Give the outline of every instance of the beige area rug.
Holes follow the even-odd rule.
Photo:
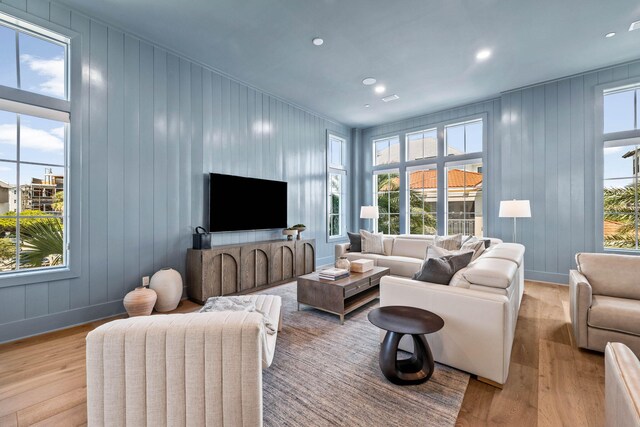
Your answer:
[[[428,382],[417,386],[398,386],[387,381],[380,371],[378,363],[379,341],[379,330],[368,321],[367,313],[378,305],[376,301],[348,315],[343,326],[336,316],[304,306],[297,312],[296,283],[291,283],[262,292],[266,294],[281,295],[283,302],[284,314],[283,331],[278,334],[275,357],[271,367],[263,371],[264,405],[264,426],[454,426],[469,380],[469,374],[436,363],[436,371]]]

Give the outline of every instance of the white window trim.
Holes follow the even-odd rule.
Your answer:
[[[81,203],[81,180],[76,180],[71,177],[82,175],[82,157],[79,144],[82,136],[82,115],[78,113],[86,107],[81,95],[86,85],[82,78],[82,38],[80,34],[69,29],[14,8],[5,4],[0,4],[0,18],[4,24],[18,25],[26,32],[35,32],[58,41],[68,42],[66,54],[67,101],[0,85],[0,96],[3,100],[2,108],[9,111],[67,122],[74,111],[78,112],[73,119],[73,125],[67,125],[65,152],[65,239],[66,261],[64,266],[37,268],[0,274],[0,288],[76,278],[81,275]],[[79,148],[71,152],[71,146],[77,143]],[[72,82],[70,78],[72,74],[78,77]],[[71,164],[77,173],[72,175]]]
[[[425,161],[432,160],[439,157],[438,142],[438,127],[430,127],[425,129],[417,131],[409,132],[405,134],[404,142],[405,146],[405,162],[412,162]],[[409,159],[410,152],[409,147],[409,137],[413,135],[423,134],[429,132],[436,132],[436,155],[429,157],[424,157],[417,159]],[[423,155],[424,153],[424,142],[423,144]]]
[[[333,132],[327,131],[326,144],[327,149],[326,160],[327,169],[326,180],[326,241],[331,242],[344,241],[347,237],[347,228],[348,196],[347,190],[348,186],[348,171],[349,160],[347,142],[346,137]],[[329,223],[331,216],[331,184],[330,179],[332,174],[337,174],[342,176],[341,183],[340,208],[339,219],[340,217],[340,235],[331,235]],[[335,165],[331,163],[331,139],[340,140],[342,144],[341,155],[343,163],[340,165]]]
[[[604,149],[606,146],[625,145],[631,145],[638,142],[640,138],[640,129],[633,130],[604,133],[604,98],[605,92],[612,92],[617,89],[628,88],[635,86],[640,86],[640,79],[636,78],[626,79],[595,86],[595,106],[594,110],[595,116],[595,128],[594,132],[596,143],[595,157],[596,165],[594,177],[596,222],[595,249],[605,253],[638,254],[640,250],[633,249],[613,248],[608,248],[604,246]]]
[[[448,168],[455,168],[472,164],[481,164],[483,169],[483,183],[482,192],[483,204],[484,204],[485,192],[484,184],[485,182],[484,178],[485,174],[484,169],[485,167],[482,156],[474,159],[470,159],[449,161],[445,162],[444,167],[444,193],[444,198],[445,218],[444,216],[445,235],[448,235],[449,215],[448,190]],[[484,217],[484,206],[483,207],[483,237],[484,235],[484,225],[485,224]]]
[[[437,175],[438,168],[437,164],[433,163],[429,164],[417,166],[410,166],[406,168],[406,184],[405,195],[406,201],[405,205],[406,217],[406,234],[414,235],[411,232],[411,217],[410,194],[411,189],[410,186],[411,183],[410,178],[410,174],[413,172],[420,171],[435,170]],[[437,205],[438,195],[436,201],[436,231],[438,226]],[[436,194],[438,194],[439,187],[437,184],[436,189]]]
[[[397,174],[400,176],[400,168],[388,168],[386,169],[380,169],[373,171],[373,186],[372,190],[373,196],[373,205],[378,207],[378,196],[377,175],[388,174]],[[379,220],[377,218],[372,221],[373,227],[373,232],[378,232],[378,224]],[[398,215],[402,218],[402,213],[398,211]],[[399,188],[399,193],[402,194],[402,188]]]
[[[400,134],[394,134],[389,136],[374,139],[371,141],[372,147],[372,164],[373,168],[387,168],[392,167],[401,163],[402,163],[402,155],[399,156],[399,162],[391,163],[387,163],[379,165],[376,165],[376,143],[382,141],[388,140],[397,139],[400,148],[401,144],[402,138],[401,140]],[[389,146],[390,148],[390,143]]]

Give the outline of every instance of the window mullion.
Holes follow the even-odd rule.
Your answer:
[[[15,44],[16,50],[15,48],[16,56],[16,68],[17,88],[21,90],[21,82],[20,67],[20,63],[19,56],[20,58],[19,41],[19,33],[16,29],[15,32]]]

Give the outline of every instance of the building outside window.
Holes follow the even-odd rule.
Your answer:
[[[66,204],[67,150],[69,118],[68,58],[69,42],[68,38],[0,14],[0,274],[65,266],[67,262]]]
[[[639,235],[639,214],[640,210],[639,193],[640,155],[640,110],[638,106],[640,95],[640,83],[606,90],[603,93],[603,135],[604,139],[603,158],[603,242],[605,249],[640,250]]]
[[[341,238],[346,236],[346,193],[347,169],[346,140],[333,134],[328,134],[327,149],[328,179],[327,188],[328,186],[328,239],[334,239]]]
[[[481,158],[468,163],[457,165],[451,165],[446,167],[447,175],[446,192],[447,233],[451,235],[460,233],[464,235],[473,235],[479,237],[483,236],[482,195],[483,175]]]
[[[436,165],[408,171],[408,186],[407,184],[409,211],[409,234],[428,234],[433,235],[437,234],[437,201],[438,197],[437,172]]]

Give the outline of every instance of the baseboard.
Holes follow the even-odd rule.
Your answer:
[[[84,324],[90,322],[123,314],[125,311],[122,300],[117,300],[106,303],[89,306],[48,315],[16,321],[4,324],[0,326],[0,343],[4,343],[67,328]]]
[[[525,268],[525,280],[528,280],[544,282],[566,285],[569,283],[569,274],[552,273],[539,271],[527,270]]]

